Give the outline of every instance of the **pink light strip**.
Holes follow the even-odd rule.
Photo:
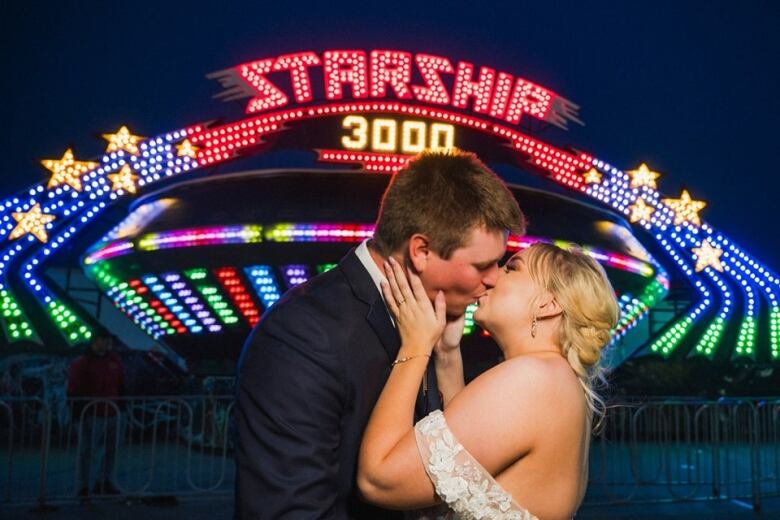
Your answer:
[[[356,243],[373,236],[374,224],[334,223],[314,224],[280,223],[268,225],[221,226],[217,227],[186,229],[146,235],[140,238],[135,250],[142,251],[152,251],[168,248],[191,247],[268,242],[347,242]],[[509,235],[506,248],[510,252],[515,252],[540,242],[551,243],[568,250],[579,250],[600,262],[614,268],[648,277],[655,275],[655,269],[648,263],[623,255],[587,247],[583,248],[576,243],[539,237]],[[92,258],[92,263],[109,258],[128,254],[134,250],[126,245],[127,240],[108,244],[89,255],[85,261]]]

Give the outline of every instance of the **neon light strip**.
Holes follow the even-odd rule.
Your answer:
[[[134,246],[131,241],[122,240],[122,241],[112,243],[110,246],[100,249],[99,252],[87,256],[84,260],[84,265],[89,265],[99,261],[130,253]]]
[[[274,303],[280,299],[281,293],[270,266],[264,265],[257,265],[244,268],[244,269],[258,296],[268,310]]]
[[[581,191],[586,189],[579,174],[590,166],[592,158],[586,154],[575,155],[501,125],[491,124],[480,119],[440,109],[393,102],[366,102],[359,103],[331,104],[276,112],[209,129],[192,136],[192,142],[201,148],[197,157],[200,164],[207,165],[233,158],[241,149],[258,146],[264,134],[277,131],[282,123],[331,115],[368,112],[385,112],[431,118],[466,126],[510,140],[515,149],[529,156],[532,164],[549,173],[557,182]]]
[[[695,275],[686,258],[676,251],[666,238],[659,236],[659,240],[666,252],[678,265],[691,281],[701,297],[699,303],[689,310],[685,316],[677,321],[665,330],[660,337],[656,338],[650,345],[650,352],[659,353],[666,357],[670,356],[688,333],[693,324],[700,318],[701,314],[711,306],[711,293],[699,277]]]
[[[712,359],[714,356],[721,340],[728,319],[732,312],[732,296],[729,287],[723,278],[718,272],[710,268],[706,268],[702,271],[716,286],[721,295],[720,301],[722,304],[717,316],[710,324],[694,348],[694,352],[704,355]],[[682,238],[676,230],[669,235],[684,249],[689,250],[694,247],[701,246],[701,241],[695,237],[689,232],[685,232]]]
[[[277,224],[266,226],[264,235],[265,239],[272,242],[360,242],[373,236],[374,224]]]
[[[773,359],[780,357],[780,342],[778,314],[780,307],[776,293],[774,288],[780,287],[780,280],[721,234],[715,233],[713,229],[706,224],[702,224],[702,229],[709,234],[709,239],[718,247],[724,251],[723,258],[726,262],[725,270],[729,271],[734,268],[752,280],[754,289],[765,296],[768,301],[769,313],[769,332],[770,354]],[[759,300],[751,298],[749,305],[749,312]],[[740,332],[752,330],[752,326],[745,327],[744,322]]]
[[[260,312],[253,300],[247,288],[241,279],[237,270],[231,267],[215,269],[214,274],[222,286],[227,292],[234,304],[252,327],[259,321]],[[205,268],[201,273],[193,274],[193,276],[201,276],[205,278],[206,274]]]
[[[147,275],[142,280],[143,282],[167,309],[175,315],[178,320],[186,326],[190,333],[198,333],[203,331],[203,327],[190,312],[186,309],[184,305],[158,277],[153,275]]]
[[[619,270],[625,271],[640,275],[644,277],[652,277],[655,273],[655,269],[648,263],[615,253],[608,252],[594,248],[586,247],[584,248],[575,243],[561,240],[553,240],[545,238],[524,236],[518,237],[514,235],[510,235],[507,244],[507,250],[513,252],[526,249],[537,243],[548,243],[553,244],[563,249],[573,251],[575,250],[592,257],[599,262]]]
[[[174,334],[177,332],[161,317],[155,311],[144,298],[127,283],[122,283],[108,288],[107,294],[114,304],[140,327],[156,339],[166,334]]]
[[[615,343],[628,333],[627,332],[637,325],[641,319],[654,305],[664,297],[666,293],[666,289],[657,278],[644,288],[642,293],[637,299],[628,294],[621,295],[620,300],[622,310],[620,319],[613,332],[613,336],[612,343]]]
[[[184,275],[201,295],[222,320],[226,324],[233,324],[238,321],[233,312],[222,298],[217,287],[205,282],[207,271],[205,268],[196,268],[184,271]]]
[[[172,328],[177,334],[182,334],[187,332],[187,328],[161,300],[155,298],[149,297],[149,307],[163,320],[168,324],[168,328]],[[153,294],[149,287],[145,286],[141,280],[137,279],[129,280],[129,286],[134,289],[140,296],[150,292]]]
[[[228,226],[205,228],[196,228],[159,233],[142,237],[138,242],[145,247],[136,250],[151,251],[166,248],[208,246],[227,244],[268,242],[359,242],[374,235],[374,224],[290,224]],[[648,263],[619,254],[592,248],[582,248],[573,242],[526,236],[522,237],[510,236],[507,245],[507,250],[511,252],[518,251],[538,242],[553,243],[567,250],[580,250],[609,267],[651,278],[656,270]],[[132,252],[129,248],[113,249],[114,243],[109,243],[89,255],[90,258],[102,258],[108,250],[112,251],[111,258]]]
[[[212,316],[207,308],[205,303],[201,301],[199,297],[194,294],[192,290],[182,278],[180,274],[174,272],[162,274],[161,276],[170,289],[176,292],[178,297],[190,310],[197,318],[209,331],[214,332],[221,330],[221,325],[218,324],[216,318]]]
[[[52,320],[70,345],[87,340],[92,336],[88,325],[78,318],[77,314],[54,296],[45,285],[34,276],[37,269],[47,261],[48,257],[105,209],[109,199],[113,201],[124,195],[123,191],[114,192],[106,176],[117,171],[124,165],[131,164],[134,172],[140,174],[139,186],[144,185],[146,178],[150,181],[160,180],[160,173],[166,164],[165,175],[184,172],[198,165],[192,158],[174,158],[170,151],[174,141],[185,138],[191,133],[200,131],[200,126],[170,133],[141,143],[142,158],[119,151],[105,154],[97,167],[81,176],[82,190],[78,191],[67,185],[60,185],[48,190],[40,183],[29,190],[30,199],[23,204],[18,198],[13,199],[12,204],[0,206],[0,211],[5,213],[3,221],[11,224],[8,229],[0,229],[0,237],[13,228],[8,215],[14,204],[14,211],[26,211],[33,205],[40,202],[45,213],[57,215],[55,225],[50,223],[46,227],[47,231],[60,227],[59,235],[49,237],[47,244],[40,243],[30,234],[25,239],[7,243],[2,251],[3,261],[0,265],[0,289],[2,289],[7,276],[6,263],[16,254],[29,247],[34,251],[22,269],[25,281],[33,295],[45,306]],[[38,201],[39,195],[44,200]]]
[[[288,288],[291,288],[306,282],[309,278],[309,269],[307,265],[299,264],[295,264],[293,265],[289,265],[281,266],[283,277]]]
[[[194,228],[168,232],[148,234],[139,240],[137,249],[143,251],[152,251],[171,248],[231,244],[241,244],[262,242],[262,225],[244,225],[242,226],[227,226],[204,228]]]
[[[89,274],[99,287],[105,291],[114,304],[118,308],[146,332],[156,339],[165,334],[158,322],[163,321],[134,289],[126,282],[121,282],[119,278],[112,275],[109,270],[101,266],[88,268]],[[172,328],[169,333],[176,333]]]
[[[406,155],[369,152],[352,152],[340,150],[318,150],[318,161],[341,164],[359,164],[366,171],[370,171],[384,173],[395,173],[404,167],[412,156]]]

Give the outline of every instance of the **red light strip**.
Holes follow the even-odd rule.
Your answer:
[[[141,280],[137,279],[133,279],[129,281],[129,286],[133,288],[139,296],[147,297],[150,305],[159,316],[167,322],[171,327],[175,329],[178,334],[183,334],[188,332],[188,329],[184,325],[167,307],[162,301],[150,296],[151,293]]]
[[[423,107],[394,102],[355,102],[357,103],[334,104],[282,111],[255,117],[209,129],[192,135],[191,141],[199,147],[197,161],[204,166],[233,158],[241,150],[261,144],[263,135],[279,131],[284,123],[331,115],[370,112],[390,113],[432,118],[472,128],[508,139],[516,150],[528,157],[532,165],[550,174],[556,182],[583,192],[588,188],[582,181],[580,174],[591,167],[592,158],[586,154],[575,155],[511,129],[476,118],[436,108]],[[365,163],[377,167],[381,163],[372,157]],[[389,154],[390,159],[386,164],[395,165],[397,160],[393,154]],[[371,157],[370,153],[363,152],[362,155]],[[363,160],[354,161],[363,165]],[[342,158],[341,162],[350,162]]]
[[[318,154],[318,161],[325,162],[345,164],[360,164],[364,170],[368,171],[384,173],[395,173],[404,167],[411,157],[408,155],[368,152],[352,152],[340,150],[317,150]]]
[[[242,282],[235,268],[228,267],[220,268],[214,270],[214,274],[220,283],[229,295],[232,301],[252,327],[259,321],[260,313],[245,285]]]

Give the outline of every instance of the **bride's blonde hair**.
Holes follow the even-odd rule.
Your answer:
[[[600,417],[604,414],[604,402],[594,389],[594,384],[601,376],[599,362],[602,350],[610,342],[612,329],[616,326],[619,316],[619,308],[614,291],[603,268],[592,258],[578,251],[568,251],[551,244],[536,243],[524,253],[524,261],[531,277],[540,289],[548,291],[553,295],[563,309],[558,335],[562,352],[578,377],[584,389],[587,403],[591,411]]]

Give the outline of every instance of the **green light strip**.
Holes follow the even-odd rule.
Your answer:
[[[0,292],[0,317],[2,321],[6,337],[11,343],[22,340],[28,339],[38,339],[33,329],[31,324],[14,298],[9,291],[3,288]]]
[[[737,345],[735,351],[735,355],[740,356],[745,355],[750,356],[754,355],[755,349],[755,340],[757,324],[755,318],[748,316],[743,319],[738,336]]]
[[[693,323],[693,319],[689,315],[677,322],[652,344],[650,348],[653,353],[661,353],[664,357],[668,357],[679,344],[690,329]]]
[[[473,317],[474,313],[479,306],[476,304],[471,304],[467,306],[465,313],[464,335],[469,335],[474,331],[475,327],[475,323]]]
[[[160,334],[171,335],[175,335],[178,333],[171,323],[164,319],[145,299],[145,298],[127,283],[123,282],[116,287],[120,290],[121,299],[128,303],[123,305],[120,301],[120,309],[125,310],[124,305],[137,307],[153,321],[160,330]],[[132,311],[127,311],[134,322],[144,330],[150,330],[148,326],[138,320],[133,319]],[[155,338],[158,334],[152,331],[151,333]]]
[[[645,286],[641,295],[637,299],[639,303],[633,304],[627,304],[614,330],[619,331],[629,327],[639,319],[651,308],[664,297],[667,291],[660,282],[656,279]]]
[[[339,264],[333,263],[328,263],[324,264],[321,264],[316,266],[316,267],[318,274],[321,274],[330,270],[337,266]]]
[[[236,325],[240,321],[236,314],[227,301],[221,296],[219,287],[215,285],[199,282],[206,279],[207,273],[206,269],[192,269],[184,272],[184,276],[188,279],[219,318],[225,325]]]
[[[720,317],[717,317],[709,326],[695,348],[696,353],[702,354],[710,358],[714,356],[716,348],[720,342],[727,321]]]
[[[55,324],[71,346],[88,340],[92,337],[92,332],[89,326],[60,301],[53,300],[48,303],[48,311]]]
[[[771,308],[770,317],[770,337],[771,355],[774,360],[780,358],[780,307],[775,307]]]
[[[155,338],[164,334],[173,335],[177,332],[165,319],[156,312],[146,300],[125,282],[121,282],[104,267],[98,264],[88,270],[97,282],[108,294],[112,294],[111,299],[115,306],[132,319],[134,323]],[[159,330],[155,330],[152,326],[135,319],[132,307],[136,308],[148,316]]]

